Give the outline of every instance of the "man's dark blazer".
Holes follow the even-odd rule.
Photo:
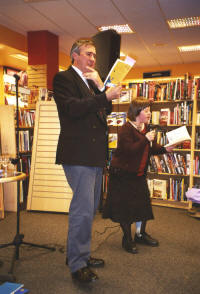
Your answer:
[[[93,91],[90,90],[81,78],[71,66],[68,70],[57,73],[54,78],[53,83],[54,98],[57,106],[60,123],[60,133],[57,147],[56,162],[57,164],[80,165],[104,167],[107,155],[107,124],[105,114],[110,114],[112,110],[112,103],[107,100],[105,92],[100,92],[94,84],[92,85]]]

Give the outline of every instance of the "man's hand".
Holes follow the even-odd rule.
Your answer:
[[[108,101],[109,101],[120,98],[120,95],[122,87],[119,85],[117,86],[111,87],[106,90],[106,96]]]
[[[99,90],[101,90],[104,86],[104,85],[97,71],[94,69],[88,66],[87,65],[87,69],[88,71],[83,74],[85,78],[91,80],[95,83]]]

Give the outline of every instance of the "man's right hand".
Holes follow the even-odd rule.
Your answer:
[[[106,96],[108,101],[109,101],[120,98],[120,95],[122,87],[120,86],[114,86],[116,87],[111,87],[106,90]]]

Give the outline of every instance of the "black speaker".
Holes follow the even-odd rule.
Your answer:
[[[103,81],[105,80],[110,70],[117,58],[120,58],[120,53],[121,35],[120,35],[114,30],[107,30],[98,33],[92,37],[92,39],[95,45],[96,49],[97,56],[96,63],[96,68],[99,73],[99,74]]]

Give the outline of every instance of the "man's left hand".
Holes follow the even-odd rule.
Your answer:
[[[104,85],[100,77],[98,72],[94,69],[88,66],[87,67],[88,71],[83,74],[85,78],[91,80],[95,83],[99,90],[101,90],[104,86]]]

